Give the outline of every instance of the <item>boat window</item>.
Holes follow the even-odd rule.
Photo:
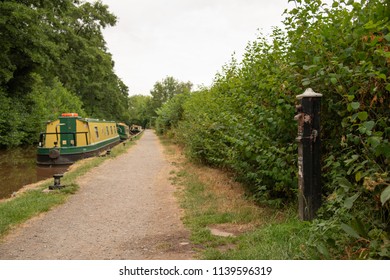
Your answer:
[[[107,135],[109,135],[109,129],[107,125],[106,128]]]
[[[99,134],[98,127],[96,126],[95,125],[94,130],[95,128],[96,138],[99,138]]]
[[[111,134],[115,134],[113,132],[113,128],[114,127],[110,126],[111,132]]]

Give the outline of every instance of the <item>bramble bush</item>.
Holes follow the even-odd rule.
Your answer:
[[[331,8],[325,6],[319,1],[306,2],[289,12],[285,22],[290,44],[289,53],[297,86],[300,81],[303,86],[310,86],[323,94],[321,118],[322,122],[324,195],[326,199],[317,221],[313,223],[312,246],[316,247],[323,257],[330,258],[337,256],[352,258],[390,258],[389,245],[389,163],[390,155],[389,132],[390,110],[389,97],[389,44],[390,40],[389,27],[389,7],[387,1],[366,1],[356,2],[334,1]]]
[[[296,0],[296,7],[285,11],[284,29],[274,28],[273,33],[266,37],[262,36],[248,45],[241,63],[234,59],[217,74],[212,87],[191,94],[176,110],[181,110],[181,119],[176,121],[173,127],[178,140],[184,144],[190,157],[206,163],[233,171],[237,178],[246,185],[257,202],[278,206],[296,201],[297,183],[297,145],[295,141],[297,125],[293,118],[295,114],[296,95],[301,94],[308,86],[323,94],[321,112],[323,206],[318,213],[318,217],[311,225],[311,237],[304,246],[317,249],[318,254],[313,258],[390,259],[390,220],[389,216],[390,190],[389,166],[390,158],[390,122],[389,81],[390,47],[389,19],[390,11],[388,0],[354,1],[335,0],[330,7],[320,1]]]

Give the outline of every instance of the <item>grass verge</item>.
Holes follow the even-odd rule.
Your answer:
[[[308,229],[309,224],[298,219],[296,206],[291,206],[280,209],[257,205],[248,198],[243,187],[239,183],[235,182],[232,176],[226,172],[189,162],[185,158],[181,150],[166,138],[162,137],[161,142],[165,147],[170,161],[175,163],[176,168],[172,173],[172,181],[177,187],[177,197],[184,211],[183,221],[191,233],[191,240],[198,251],[198,259],[232,259],[236,260],[271,259],[283,260],[300,259],[311,259],[315,258],[305,246],[309,233]]]
[[[76,193],[79,187],[76,182],[77,178],[87,173],[88,171],[104,162],[105,160],[114,158],[126,152],[129,148],[133,146],[142,135],[142,134],[125,143],[126,145],[120,144],[112,148],[110,156],[89,158],[78,162],[71,166],[70,170],[63,175],[65,176],[61,179],[61,183],[67,187],[59,190],[47,191],[49,186],[53,183],[52,179],[45,180],[35,185],[33,189],[22,191],[16,197],[0,202],[0,238],[4,237],[12,227],[16,226],[41,213],[49,211],[53,207],[65,202],[70,195]]]

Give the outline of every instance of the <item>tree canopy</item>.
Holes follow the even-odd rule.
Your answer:
[[[0,118],[0,146],[8,146],[34,142],[37,138],[37,134],[46,120],[53,117],[53,112],[76,111],[91,117],[111,119],[124,121],[128,119],[128,105],[127,100],[128,88],[114,72],[114,63],[110,54],[107,49],[102,33],[102,28],[116,25],[116,17],[108,11],[108,7],[99,1],[92,3],[76,0],[23,0],[5,0],[0,2],[0,34],[2,39],[0,43],[0,104],[1,113]]]
[[[155,114],[152,110],[151,103],[151,96],[139,95],[129,96],[129,112],[130,116],[129,119],[131,124],[135,124],[140,125],[143,127],[149,127],[151,124],[151,116]]]
[[[168,76],[160,82],[155,82],[153,89],[149,92],[152,96],[152,106],[155,111],[165,103],[176,95],[186,92],[190,92],[192,88],[192,82],[181,82],[175,79],[174,77]]]

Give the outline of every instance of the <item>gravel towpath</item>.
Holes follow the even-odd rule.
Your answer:
[[[175,187],[170,184],[169,178],[172,167],[164,155],[162,146],[153,131],[147,130],[134,147],[130,148],[128,152],[114,159],[108,160],[85,175],[79,178],[78,183],[81,189],[64,204],[48,212],[30,220],[14,230],[0,242],[0,259],[73,259],[77,260],[94,259],[190,259],[194,256],[188,238],[189,234],[180,220],[180,210],[174,196]]]

